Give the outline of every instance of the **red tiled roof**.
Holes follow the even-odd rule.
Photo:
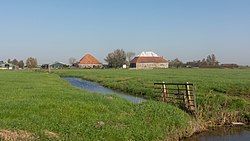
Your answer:
[[[80,64],[101,64],[96,58],[89,54],[86,54],[82,59],[81,57]]]
[[[135,57],[134,59],[129,62],[132,63],[166,63],[169,62],[162,57]]]

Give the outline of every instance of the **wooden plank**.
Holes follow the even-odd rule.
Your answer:
[[[194,111],[194,109],[195,111],[194,106],[190,106],[190,105],[194,105],[194,103],[191,97],[190,90],[190,89],[189,85],[186,85],[187,91],[187,95],[188,103],[189,107],[188,105],[189,109],[190,110]],[[186,82],[187,84],[189,83],[187,82]]]
[[[160,83],[154,83],[154,85],[163,85],[161,84],[170,85],[184,85],[182,86],[190,85],[194,85],[191,83],[188,84],[184,83],[167,83],[164,82]]]
[[[197,114],[198,113],[197,108],[196,98],[195,91],[195,87],[193,85],[192,89],[193,93],[193,97],[194,103],[195,113],[193,114]]]

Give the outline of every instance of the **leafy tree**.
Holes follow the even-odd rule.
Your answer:
[[[37,67],[37,59],[32,57],[30,57],[26,60],[26,64],[28,68],[33,68]]]
[[[18,65],[18,61],[19,60],[15,59],[10,62],[14,65]]]
[[[17,65],[20,67],[18,68],[24,68],[24,64],[23,60],[20,60]]]
[[[126,64],[126,55],[125,51],[122,50],[124,49],[118,49],[113,52],[108,54],[105,60],[107,62],[109,67],[114,68],[118,68],[122,67],[123,64]]]

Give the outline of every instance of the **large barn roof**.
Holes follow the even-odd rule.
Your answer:
[[[168,61],[164,59],[164,58],[157,55],[156,53],[152,52],[143,52],[140,54],[132,60],[131,59],[130,63],[167,63]]]
[[[169,62],[162,57],[135,57],[134,59],[129,62],[132,63],[166,63]]]
[[[86,54],[85,56],[81,58],[80,63],[81,64],[101,64],[96,58],[89,54]]]
[[[142,52],[142,53],[137,56],[139,57],[159,57],[156,53],[149,51],[145,52]]]

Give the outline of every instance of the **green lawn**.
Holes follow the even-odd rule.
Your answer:
[[[92,140],[161,140],[181,137],[186,135],[192,133],[195,126],[193,118],[181,110],[173,106],[159,102],[149,101],[138,104],[130,102],[114,96],[102,95],[80,90],[72,86],[56,74],[51,74],[28,71],[0,71],[0,97],[0,140],[11,138],[19,140],[75,140],[73,141]],[[108,70],[92,70],[71,72],[77,74],[83,74],[92,73],[91,75],[96,78],[102,74],[93,75],[97,72],[108,72]],[[17,136],[9,133],[10,132],[19,134],[18,138]],[[62,71],[64,72],[71,73],[70,71]],[[33,137],[28,138],[28,134]],[[123,71],[117,72],[123,74]]]

